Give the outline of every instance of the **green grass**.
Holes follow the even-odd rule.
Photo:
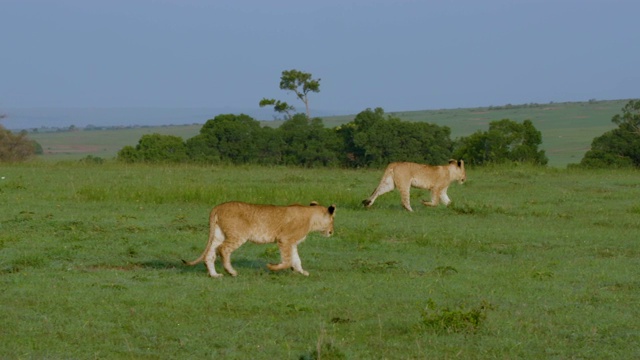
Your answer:
[[[563,167],[571,163],[579,163],[594,138],[616,127],[611,121],[612,116],[620,113],[627,100],[556,103],[535,105],[433,110],[390,113],[406,121],[425,121],[450,127],[452,131],[452,139],[467,136],[479,130],[486,131],[491,121],[507,118],[519,122],[530,118],[536,128],[542,132],[543,142],[540,148],[545,150],[549,159],[549,165],[555,167]],[[112,130],[29,134],[42,145],[45,155],[41,158],[51,160],[75,160],[90,155],[109,159],[114,157],[121,148],[128,145],[135,146],[143,135],[154,133],[179,136],[186,140],[198,134],[202,125],[186,125]],[[332,128],[353,120],[355,115],[328,117],[323,120],[326,127]],[[282,122],[265,120],[264,125],[279,126]],[[208,119],[201,119],[203,123]]]
[[[248,167],[128,166],[108,162],[102,165],[38,162],[0,167],[0,232],[0,358],[128,358],[323,359],[572,358],[638,358],[640,354],[640,251],[636,242],[640,232],[638,171],[588,171],[522,167],[469,169],[467,184],[450,186],[449,194],[454,203],[449,207],[427,208],[418,204],[429,193],[412,191],[413,213],[403,211],[397,191],[381,196],[368,211],[359,204],[376,186],[382,171]],[[298,248],[309,278],[290,271],[271,273],[265,265],[279,259],[276,245],[245,244],[231,258],[239,276],[210,279],[203,264],[187,268],[180,262],[198,257],[206,243],[208,213],[213,205],[229,200],[282,204],[316,201],[337,204],[335,235],[329,239],[314,233]]]

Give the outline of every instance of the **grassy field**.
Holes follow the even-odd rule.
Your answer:
[[[0,168],[0,358],[86,358],[363,359],[540,358],[567,359],[640,358],[640,252],[637,241],[640,230],[640,184],[637,171],[591,171],[520,167],[469,169],[467,184],[450,186],[451,207],[426,208],[418,204],[429,193],[412,191],[413,214],[402,210],[397,191],[380,197],[370,210],[359,204],[376,186],[382,171],[240,167],[85,165],[78,163],[37,162]],[[208,213],[213,205],[230,200],[283,204],[316,200],[324,204],[337,203],[335,234],[331,239],[312,234],[298,249],[309,278],[290,271],[271,273],[265,263],[278,261],[277,246],[246,244],[234,253],[233,263],[240,276],[209,279],[204,265],[184,267],[180,259],[196,259],[206,244]]]
[[[135,146],[143,135],[157,133],[165,135],[181,136],[185,140],[198,134],[203,125],[175,125],[173,126],[147,127],[100,130],[65,132],[52,132],[30,133],[29,137],[40,143],[43,148],[44,155],[39,157],[42,159],[55,161],[80,159],[90,155],[107,159],[114,158],[119,150],[128,145]]]
[[[543,135],[542,149],[546,150],[550,167],[564,167],[570,163],[579,163],[594,138],[616,127],[611,122],[611,118],[626,104],[627,100],[560,103],[524,106],[511,106],[463,109],[436,110],[392,113],[397,117],[409,121],[423,121],[449,126],[452,130],[452,139],[467,136],[478,130],[487,131],[489,122],[506,118],[520,122],[529,118]],[[186,125],[113,130],[52,133],[38,133],[29,135],[41,144],[45,153],[42,158],[52,160],[80,159],[88,155],[96,156],[108,159],[113,158],[122,147],[129,145],[135,146],[142,135],[154,133],[180,136],[185,140],[198,134],[202,125]],[[334,127],[352,120],[355,116],[341,116],[323,119],[326,127]],[[262,123],[269,126],[279,126],[279,122],[270,121]],[[201,119],[203,123],[208,119]]]

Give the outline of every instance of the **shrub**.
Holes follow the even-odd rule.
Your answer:
[[[530,120],[526,120],[521,124],[508,119],[503,120],[490,122],[488,131],[479,131],[467,137],[463,137],[458,140],[454,154],[455,158],[466,160],[467,164],[476,165],[498,164],[507,162],[528,163],[539,165],[546,165],[548,160],[543,149],[538,151],[538,147],[542,142],[542,133],[535,128]]]
[[[105,160],[103,158],[91,155],[87,155],[87,156],[79,160],[81,162],[87,164],[103,164]]]
[[[22,132],[17,135],[6,129],[0,124],[0,162],[20,162],[28,159],[35,155],[38,149],[42,150],[41,146],[27,137],[26,132]]]
[[[618,114],[613,117],[611,121],[619,126],[618,128],[607,132],[600,136],[593,139],[590,150],[586,152],[579,166],[590,168],[619,168],[635,166],[640,168],[640,100],[630,100],[622,110],[622,114]]]
[[[367,166],[380,167],[394,161],[408,161],[435,164],[444,163],[450,158],[453,144],[450,138],[450,128],[423,122],[405,122],[396,117],[390,116],[385,116],[383,109],[378,108],[374,110],[368,109],[358,114],[353,121],[336,129],[343,141],[344,166],[357,167]]]
[[[135,162],[139,161],[156,163],[163,162],[181,162],[187,160],[187,154],[185,145],[181,137],[170,135],[163,135],[155,133],[156,134],[143,135],[136,147],[126,146],[118,152],[118,160],[126,162]]]

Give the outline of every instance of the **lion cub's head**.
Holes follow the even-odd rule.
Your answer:
[[[312,226],[313,230],[321,232],[327,237],[331,236],[334,231],[334,221],[336,206],[333,204],[328,207],[320,206],[317,201],[312,201],[310,205],[312,207],[317,208],[317,210],[314,214],[313,224]]]
[[[448,161],[450,166],[453,169],[452,174],[452,179],[450,180],[456,180],[460,183],[458,184],[463,184],[466,180],[466,173],[463,160],[458,160],[452,159]]]

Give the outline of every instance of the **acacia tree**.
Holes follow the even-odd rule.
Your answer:
[[[285,102],[279,101],[281,100],[263,98],[258,105],[261,107],[273,105],[276,112],[284,114],[285,118],[288,120],[293,117],[293,112],[295,111],[295,107],[292,106]]]
[[[310,123],[311,119],[308,96],[310,92],[320,93],[320,79],[313,79],[311,74],[294,69],[282,71],[280,86],[279,84],[280,89],[294,92],[297,98],[301,100],[305,105],[307,121]],[[274,111],[286,114],[288,119],[292,117],[291,113],[296,110],[294,107],[284,102],[278,100],[264,98],[259,102],[260,107],[271,105],[274,105]]]

